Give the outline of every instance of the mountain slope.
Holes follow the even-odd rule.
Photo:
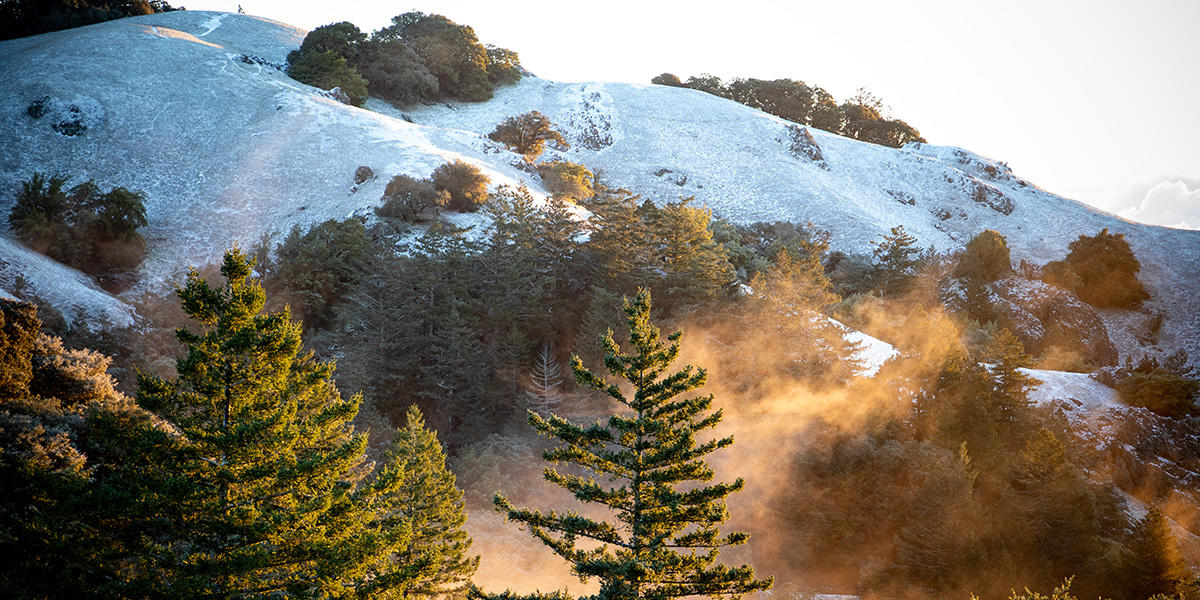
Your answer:
[[[211,262],[234,240],[248,245],[293,227],[370,212],[392,174],[424,176],[446,160],[461,159],[480,165],[496,184],[527,180],[540,193],[536,178],[517,168],[520,159],[484,137],[502,118],[537,109],[564,128],[573,147],[560,155],[600,171],[608,183],[629,188],[662,202],[689,195],[731,221],[775,220],[809,221],[832,231],[834,249],[869,253],[869,240],[901,223],[923,243],[942,249],[957,248],[981,229],[995,229],[1007,236],[1015,258],[1041,263],[1063,256],[1071,239],[1106,228],[1128,234],[1154,298],[1141,312],[1101,311],[1122,355],[1139,351],[1133,331],[1158,311],[1167,315],[1159,345],[1165,351],[1181,347],[1200,358],[1200,300],[1193,284],[1200,279],[1200,233],[1134,224],[1044,191],[1012,174],[1003,164],[958,149],[923,145],[893,150],[810,129],[811,142],[789,122],[699,91],[659,86],[600,83],[565,84],[530,77],[481,104],[438,104],[402,112],[373,99],[365,110],[342,105],[274,69],[303,38],[303,30],[246,15],[184,11],[138,17],[0,43],[0,140],[8,151],[0,157],[0,211],[6,211],[19,184],[36,170],[62,172],[147,192],[149,257],[142,267],[143,283],[124,297],[160,288],[190,265]],[[351,178],[358,165],[370,166],[378,176],[356,187]],[[0,270],[1,280],[34,267],[18,261]],[[39,100],[48,110],[33,119],[26,108]],[[809,159],[814,143],[822,160]]]
[[[1141,276],[1155,296],[1138,315],[1123,311],[1100,311],[1124,356],[1138,348],[1127,332],[1154,312],[1165,312],[1170,331],[1159,343],[1165,348],[1186,348],[1194,360],[1200,352],[1200,312],[1192,284],[1200,275],[1200,232],[1133,223],[1045,191],[1014,175],[1005,164],[959,149],[917,143],[895,150],[808,128],[824,160],[814,161],[793,149],[792,123],[700,91],[663,86],[604,83],[564,84],[529,78],[515,86],[498,90],[495,98],[487,103],[422,107],[407,113],[415,122],[485,134],[505,117],[536,109],[561,125],[573,147],[562,156],[601,171],[607,181],[661,201],[692,196],[721,216],[740,223],[764,220],[810,221],[832,232],[833,249],[870,253],[869,241],[901,224],[924,244],[943,250],[958,248],[983,229],[995,229],[1007,237],[1015,262],[1024,259],[1039,264],[1064,257],[1070,241],[1105,228],[1125,234],[1143,266]],[[390,107],[374,101],[369,106],[385,112]]]

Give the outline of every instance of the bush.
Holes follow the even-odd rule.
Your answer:
[[[651,79],[651,84],[663,85],[675,87],[684,87],[683,82],[676,75],[669,73],[663,73]]]
[[[1004,237],[994,230],[986,230],[976,235],[966,246],[965,251],[956,271],[956,275],[985,283],[995,281],[1012,272],[1010,257],[1010,252]]]
[[[33,0],[0,0],[0,40],[9,39],[82,26],[137,15],[142,15],[175,10],[164,0],[87,0],[55,1]]]
[[[1094,236],[1083,235],[1069,244],[1069,253],[1063,261],[1054,261],[1046,265],[1043,272],[1043,280],[1064,289],[1074,292],[1083,300],[1096,307],[1134,308],[1150,297],[1137,276],[1141,266],[1122,234],[1110,234],[1106,228]]]
[[[19,238],[33,249],[59,261],[94,275],[100,275],[131,269],[144,259],[144,238],[136,231],[147,224],[143,194],[118,186],[105,193],[91,180],[72,187],[68,192],[63,189],[69,178],[63,175],[46,176],[36,172],[29,181],[24,182],[9,216],[9,224]]]
[[[340,22],[318,27],[308,33],[297,51],[293,51],[288,57],[289,62],[293,62],[293,56],[298,58],[304,55],[331,52],[352,64],[356,62],[361,45],[367,41],[367,35],[361,31],[354,25],[348,22]]]
[[[330,220],[303,233],[297,225],[276,251],[275,260],[263,265],[265,286],[278,303],[290,305],[294,313],[303,320],[306,327],[324,327],[329,325],[343,296],[366,272],[366,267],[374,253],[374,247],[361,221],[352,219],[342,222]]]
[[[573,162],[556,160],[538,164],[538,171],[547,190],[555,197],[577,201],[591,197],[593,192],[592,185],[593,173],[584,166]]]
[[[496,127],[488,136],[492,140],[505,144],[513,150],[531,160],[540,155],[543,151],[545,143],[549,141],[554,142],[565,149],[570,147],[562,133],[554,129],[554,124],[543,114],[535,110],[515,117],[508,117]]]
[[[399,40],[384,41],[380,40],[372,40],[362,46],[359,59],[354,63],[362,76],[366,78],[369,91],[374,96],[398,106],[408,105],[436,98],[438,93],[438,81],[413,50]]]
[[[1155,413],[1170,417],[1180,417],[1197,414],[1196,400],[1200,387],[1200,382],[1163,369],[1155,369],[1149,372],[1134,372],[1120,382],[1117,387],[1121,400],[1131,406],[1138,406],[1147,408]]]
[[[340,88],[346,95],[354,106],[361,106],[368,97],[367,81],[342,57],[331,51],[298,54],[294,52],[289,57],[288,75],[300,82],[325,90]]]
[[[471,27],[457,24],[443,16],[410,11],[392,18],[392,25],[376,32],[375,38],[381,40],[401,40],[413,50],[437,80],[440,93],[467,101],[477,102],[491,99],[493,84],[489,79],[487,50],[479,41]]]
[[[436,214],[437,209],[446,205],[450,196],[446,190],[435,190],[433,184],[428,180],[420,180],[404,175],[396,175],[388,184],[382,197],[383,205],[376,209],[376,214],[385,218],[394,218],[412,222],[427,220]]]
[[[449,195],[445,205],[450,209],[461,212],[475,212],[486,202],[488,194],[488,186],[491,180],[475,166],[462,161],[457,160],[451,163],[444,164],[436,169],[431,176],[433,188],[438,191],[444,191]]]
[[[512,84],[520,80],[522,76],[518,54],[514,51],[490,45],[486,47],[487,57],[487,67],[488,78],[494,87]]]

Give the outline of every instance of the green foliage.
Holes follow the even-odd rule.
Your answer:
[[[452,162],[446,163],[435,169],[431,177],[433,188],[438,192],[446,192],[449,196],[445,204],[448,209],[463,212],[475,212],[482,206],[487,199],[487,192],[490,178],[483,174],[479,168],[469,163],[459,160]]]
[[[147,224],[143,194],[118,186],[105,193],[91,180],[75,186],[68,191],[63,189],[69,178],[62,175],[47,176],[36,172],[29,180],[24,182],[8,218],[10,225],[19,238],[33,249],[59,261],[95,275],[99,275],[131,269],[139,264],[144,256],[145,239],[136,231]]]
[[[1150,297],[1137,276],[1140,266],[1123,234],[1110,234],[1106,228],[1093,236],[1082,235],[1069,244],[1069,253],[1063,261],[1054,261],[1046,265],[1042,276],[1047,282],[1076,293],[1081,299],[1096,307],[1134,308]]]
[[[410,12],[395,16],[391,25],[376,32],[375,37],[384,40],[399,39],[409,46],[419,57],[432,74],[437,78],[441,94],[472,102],[484,101],[491,98],[493,85],[489,78],[487,49],[480,43],[471,27],[457,24],[443,16],[416,12]],[[497,78],[504,79],[504,69],[497,65]]]
[[[407,410],[405,425],[398,430],[389,450],[384,469],[385,473],[394,473],[400,482],[396,490],[387,495],[382,506],[384,525],[404,524],[412,529],[412,537],[396,553],[396,564],[417,570],[418,575],[396,592],[396,598],[464,598],[471,577],[478,567],[479,557],[468,555],[471,541],[463,527],[466,520],[462,491],[456,487],[454,474],[447,468],[445,454],[435,432],[426,428],[422,414],[417,407],[413,406]]]
[[[296,56],[289,56],[288,75],[300,82],[329,91],[336,87],[346,94],[353,105],[360,106],[366,101],[368,93],[367,82],[343,57],[332,51],[301,53]]]
[[[767,80],[738,78],[726,84],[718,78],[708,74],[689,78],[685,84],[668,72],[653,78],[652,83],[694,89],[729,99],[793,122],[814,127],[863,141],[899,148],[908,142],[925,142],[917,130],[901,120],[885,118],[883,102],[864,90],[840,105],[826,90],[800,81],[787,79]]]
[[[338,23],[321,26],[314,29],[307,34],[299,49],[290,54],[288,58],[289,62],[293,62],[293,57],[298,57],[309,54],[320,54],[328,52],[345,59],[353,65],[356,61],[362,44],[367,41],[367,35],[351,23],[343,21]]]
[[[486,67],[489,81],[496,87],[513,84],[521,80],[522,72],[518,54],[514,51],[487,44],[486,48],[487,56],[487,63]]]
[[[52,2],[43,0],[6,0],[0,3],[0,40],[16,38],[87,25],[131,16],[176,10],[163,0],[77,0]]]
[[[163,424],[116,391],[107,358],[88,350],[66,350],[58,339],[36,333],[40,325],[33,306],[0,299],[0,377],[0,484],[6,492],[0,498],[0,586],[7,596],[18,598],[96,598],[140,596],[136,583],[155,548],[152,540],[162,534],[163,518],[148,520],[146,515],[168,515],[169,504],[159,492],[132,493],[135,484],[156,470],[175,443]]]
[[[586,207],[592,211],[591,225],[593,230],[589,245],[596,259],[595,268],[612,282],[610,289],[624,293],[643,287],[655,290],[667,306],[680,307],[715,299],[727,293],[734,279],[734,271],[724,247],[713,238],[711,211],[691,205],[691,199],[684,199],[659,207],[648,201],[639,203],[640,198],[627,190],[613,190],[600,185]]]
[[[884,109],[882,101],[864,90],[860,90],[858,94],[838,107],[841,125],[837,133],[863,141],[898,148],[910,142],[926,142],[916,130],[903,121],[888,119],[882,116]]]
[[[958,276],[970,278],[979,282],[990,283],[1012,272],[1010,254],[1005,238],[995,230],[986,230],[979,233],[968,242],[956,272]]]
[[[879,240],[871,242],[875,259],[875,276],[881,289],[889,293],[899,292],[908,279],[913,276],[920,262],[918,258],[921,251],[916,244],[916,238],[906,232],[901,224],[892,228],[888,234],[883,234]]]
[[[450,198],[449,192],[445,190],[435,190],[431,180],[420,180],[404,175],[397,175],[387,184],[382,198],[383,204],[375,210],[380,217],[400,219],[411,222],[427,221],[435,218],[440,208],[446,206]]]
[[[1200,395],[1200,382],[1168,372],[1157,371],[1149,373],[1134,373],[1124,380],[1117,388],[1123,402],[1132,406],[1142,406],[1165,416],[1179,417],[1197,414],[1200,410],[1195,403]]]
[[[537,166],[538,171],[547,190],[555,197],[577,201],[589,198],[592,194],[592,182],[595,175],[583,165],[566,161],[555,160],[541,163]]]
[[[651,84],[663,85],[675,87],[684,87],[683,82],[674,74],[665,72],[651,79]]]
[[[373,39],[361,44],[358,59],[352,63],[367,81],[367,86],[371,95],[400,107],[435,99],[438,95],[438,81],[412,49],[399,40],[387,40]]]
[[[1023,594],[1018,594],[1013,590],[1009,600],[1076,600],[1076,598],[1070,594],[1070,588],[1072,583],[1073,577],[1066,579],[1063,583],[1054,589],[1049,596],[1034,592],[1026,588]],[[973,600],[977,600],[972,596]]]
[[[178,292],[184,311],[201,325],[199,333],[180,328],[176,336],[188,347],[188,355],[178,361],[176,381],[143,375],[138,380],[138,402],[168,419],[187,440],[185,451],[167,469],[176,486],[184,484],[172,523],[171,540],[155,558],[157,568],[166,574],[163,591],[176,597],[278,594],[339,597],[380,592],[404,584],[404,577],[378,576],[391,570],[390,556],[409,538],[407,527],[380,528],[373,509],[377,497],[395,490],[396,478],[381,477],[371,484],[363,484],[365,436],[353,434],[349,422],[358,410],[359,397],[343,400],[330,379],[334,368],[301,351],[300,328],[285,311],[263,315],[265,291],[250,277],[252,263],[236,249],[227,253],[220,271],[226,282],[215,289],[193,270]]]
[[[1153,595],[1174,596],[1186,582],[1194,577],[1180,550],[1179,546],[1163,513],[1158,508],[1152,508],[1134,525],[1128,544],[1130,564],[1123,582],[1125,589],[1120,590],[1126,598],[1145,598]]]
[[[1127,364],[1115,373],[1112,381],[1105,382],[1116,388],[1122,401],[1131,406],[1141,406],[1161,415],[1178,418],[1200,413],[1197,403],[1200,398],[1200,379],[1195,370],[1187,367],[1185,354],[1180,353],[1170,357],[1161,363],[1154,357],[1145,358],[1133,366]]]
[[[716,527],[728,517],[724,499],[743,487],[743,481],[709,484],[714,474],[703,457],[733,443],[731,436],[701,443],[695,435],[714,427],[721,421],[721,411],[704,414],[711,409],[713,396],[678,397],[705,384],[706,371],[691,367],[663,376],[679,352],[679,333],[662,340],[658,329],[649,323],[650,295],[644,290],[626,306],[632,354],[623,354],[611,336],[604,338],[608,371],[634,388],[632,398],[622,393],[619,387],[592,373],[575,356],[571,364],[581,385],[606,394],[633,412],[613,415],[606,422],[582,427],[554,415],[546,419],[530,411],[529,420],[536,430],[561,444],[543,454],[547,461],[576,465],[594,476],[581,476],[547,467],[545,479],[571,492],[578,501],[608,506],[616,515],[612,522],[596,520],[573,513],[544,512],[517,508],[499,494],[494,503],[511,520],[527,525],[528,531],[571,564],[574,573],[585,579],[595,577],[601,582],[598,598],[626,599],[667,598],[692,595],[735,598],[771,587],[772,579],[756,580],[751,566],[730,567],[715,563],[720,549],[745,543],[749,535],[742,533],[721,534]],[[578,539],[596,543],[581,549]]]
[[[555,127],[548,117],[535,110],[515,117],[508,117],[498,125],[488,136],[492,140],[508,145],[513,151],[525,156],[527,160],[532,160],[541,154],[546,142],[551,142],[565,149],[569,147],[567,140]]]
[[[277,250],[275,259],[264,266],[264,283],[280,305],[288,305],[303,321],[306,328],[323,328],[329,326],[338,306],[350,288],[365,274],[375,249],[361,221],[351,219],[341,222],[330,220],[303,232],[296,225]]]

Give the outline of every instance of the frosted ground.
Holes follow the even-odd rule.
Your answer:
[[[149,257],[141,268],[141,284],[117,299],[1,240],[0,287],[11,291],[19,273],[26,288],[70,315],[123,324],[132,312],[121,305],[145,292],[160,293],[189,266],[213,262],[234,241],[249,246],[267,237],[277,240],[294,226],[371,213],[389,177],[400,172],[423,178],[444,161],[462,159],[480,166],[496,184],[526,181],[537,195],[545,194],[536,177],[518,168],[519,158],[483,136],[505,117],[537,109],[564,128],[572,149],[551,153],[587,165],[608,181],[664,203],[686,195],[735,223],[768,220],[810,221],[833,232],[834,249],[868,253],[870,241],[900,223],[924,245],[956,249],[981,229],[997,229],[1009,239],[1015,259],[1041,263],[1064,256],[1069,241],[1105,227],[1126,234],[1143,265],[1143,277],[1155,298],[1139,312],[1103,311],[1114,341],[1125,355],[1137,344],[1127,332],[1159,311],[1167,315],[1161,349],[1185,348],[1200,357],[1200,302],[1193,290],[1200,276],[1200,232],[1138,225],[1039,189],[998,162],[958,149],[921,144],[893,150],[809,129],[824,160],[817,163],[794,151],[789,122],[698,91],[650,85],[555,82],[529,77],[483,104],[438,104],[401,111],[374,99],[366,110],[343,105],[273,69],[303,40],[303,29],[246,15],[190,11],[138,17],[0,43],[0,139],[7,151],[0,158],[0,211],[6,212],[21,181],[35,171],[63,172],[107,186],[122,185],[147,193]],[[54,125],[72,118],[88,128],[79,136],[62,135]],[[356,187],[351,177],[358,165],[370,166],[378,176]],[[49,109],[42,118],[30,118],[25,108],[42,98]],[[462,216],[461,224],[479,223],[478,217]]]

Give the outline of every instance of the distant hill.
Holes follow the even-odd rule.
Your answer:
[[[698,91],[664,86],[603,83],[562,83],[528,77],[482,104],[435,104],[402,111],[373,98],[365,110],[347,106],[289,78],[277,68],[304,37],[304,30],[260,18],[224,13],[183,11],[135,17],[0,43],[0,144],[0,211],[6,214],[20,183],[36,171],[68,173],[107,186],[121,185],[147,193],[149,257],[141,268],[141,283],[118,299],[68,291],[72,286],[28,257],[10,237],[1,239],[0,287],[11,291],[19,274],[25,286],[65,312],[107,321],[117,305],[147,291],[159,290],[191,264],[211,263],[234,241],[249,245],[299,226],[371,212],[392,174],[425,177],[446,160],[462,159],[480,166],[495,184],[526,181],[537,195],[544,193],[536,176],[520,169],[520,158],[485,137],[502,118],[537,109],[565,130],[572,149],[547,152],[589,166],[610,185],[626,187],[660,202],[690,195],[730,221],[807,220],[831,231],[834,250],[870,253],[869,241],[900,223],[924,245],[955,249],[985,228],[1006,235],[1015,262],[1025,259],[1039,264],[1065,256],[1068,242],[1103,229],[1125,233],[1142,265],[1142,277],[1154,298],[1139,311],[1099,311],[1122,355],[1141,352],[1134,331],[1161,311],[1165,316],[1157,348],[1166,351],[1183,348],[1200,359],[1200,232],[1135,224],[1040,189],[999,162],[959,149],[921,144],[892,149],[798,126],[739,104]],[[369,166],[377,176],[356,187],[352,176],[359,165]],[[39,99],[47,110],[35,119],[26,109]],[[461,216],[462,224],[478,223],[478,217]]]

